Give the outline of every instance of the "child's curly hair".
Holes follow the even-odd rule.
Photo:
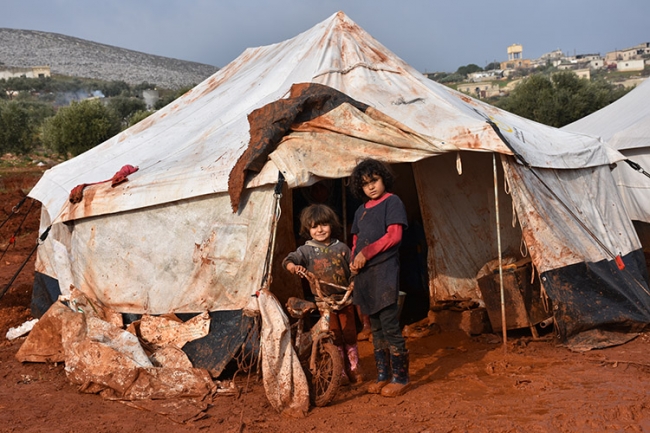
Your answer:
[[[321,204],[313,204],[301,210],[300,217],[299,216],[301,225],[300,231],[300,235],[307,239],[311,239],[310,232],[310,228],[320,225],[330,225],[333,235],[340,233],[342,229],[342,227],[338,217],[334,211],[329,206]]]
[[[350,182],[350,189],[353,195],[359,199],[365,201],[369,200],[363,191],[364,178],[370,178],[377,176],[381,178],[387,191],[391,190],[394,184],[394,175],[388,166],[382,162],[374,159],[364,159],[354,169],[351,175]]]

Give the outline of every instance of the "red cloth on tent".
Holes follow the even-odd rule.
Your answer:
[[[129,175],[138,171],[138,167],[127,164],[122,167],[119,171],[114,174],[112,178],[108,180],[91,183],[86,183],[75,186],[71,191],[69,195],[69,199],[70,203],[75,204],[81,202],[83,199],[83,190],[88,186],[106,182],[111,181],[111,187],[114,187],[121,183],[127,181]]]
[[[138,171],[138,167],[135,167],[127,164],[122,167],[111,179],[111,186],[114,187],[123,182],[127,181],[129,175]]]

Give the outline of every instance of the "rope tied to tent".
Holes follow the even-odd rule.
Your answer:
[[[260,289],[263,290],[267,290],[271,283],[272,279],[272,264],[275,246],[275,242],[277,231],[277,227],[281,214],[280,200],[282,196],[282,190],[285,179],[282,173],[278,171],[278,181],[274,189],[274,210],[271,223],[271,233],[264,265],[263,276]]]
[[[499,137],[513,153],[515,157],[524,167],[528,168],[535,177],[551,194],[564,208],[569,214],[587,233],[611,258],[617,260],[620,269],[622,269],[617,258],[621,256],[613,252],[599,239],[596,235],[575,213],[536,172],[531,165],[527,162],[523,156],[516,151],[494,122],[488,119],[487,121]]]
[[[650,173],[646,172],[641,165],[631,160],[625,158],[624,162],[626,162],[631,168],[640,173],[650,178]]]
[[[14,232],[10,238],[6,248],[4,250],[0,256],[1,260],[12,245],[15,245],[16,239],[27,217],[31,211],[34,205],[35,200],[32,199],[30,207],[24,215],[23,218]],[[24,197],[17,206],[12,209],[12,215],[17,214],[17,209],[24,203],[25,199]]]
[[[13,216],[13,215],[17,214],[20,208],[26,200],[29,197],[25,196],[20,200],[18,204],[15,205],[12,209],[12,210],[4,221],[0,224],[0,228],[2,228]]]
[[[40,244],[42,244],[48,236],[48,235],[52,226],[53,225],[49,225],[46,229],[39,237],[36,244],[22,264],[12,278],[7,284],[0,292],[0,300],[4,296],[28,262]]]

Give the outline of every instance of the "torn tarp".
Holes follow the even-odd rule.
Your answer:
[[[78,385],[81,392],[101,394],[104,398],[131,402],[138,407],[159,406],[159,402],[154,404],[153,400],[165,400],[164,414],[178,421],[193,419],[205,410],[218,389],[206,369],[179,366],[190,364],[179,349],[175,357],[168,349],[165,356],[154,356],[154,361],[159,365],[164,358],[173,366],[156,367],[135,335],[99,318],[91,308],[92,313],[82,312],[81,305],[93,305],[76,298],[76,312],[58,300],[36,325],[17,354],[20,361],[64,361],[66,376],[73,383]],[[175,408],[181,412],[174,413]]]

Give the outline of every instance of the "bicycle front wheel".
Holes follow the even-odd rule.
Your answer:
[[[324,406],[333,400],[338,390],[343,370],[343,361],[336,346],[331,343],[324,342],[320,342],[317,350],[315,362],[315,370],[310,376],[310,395],[312,404],[318,407]]]

